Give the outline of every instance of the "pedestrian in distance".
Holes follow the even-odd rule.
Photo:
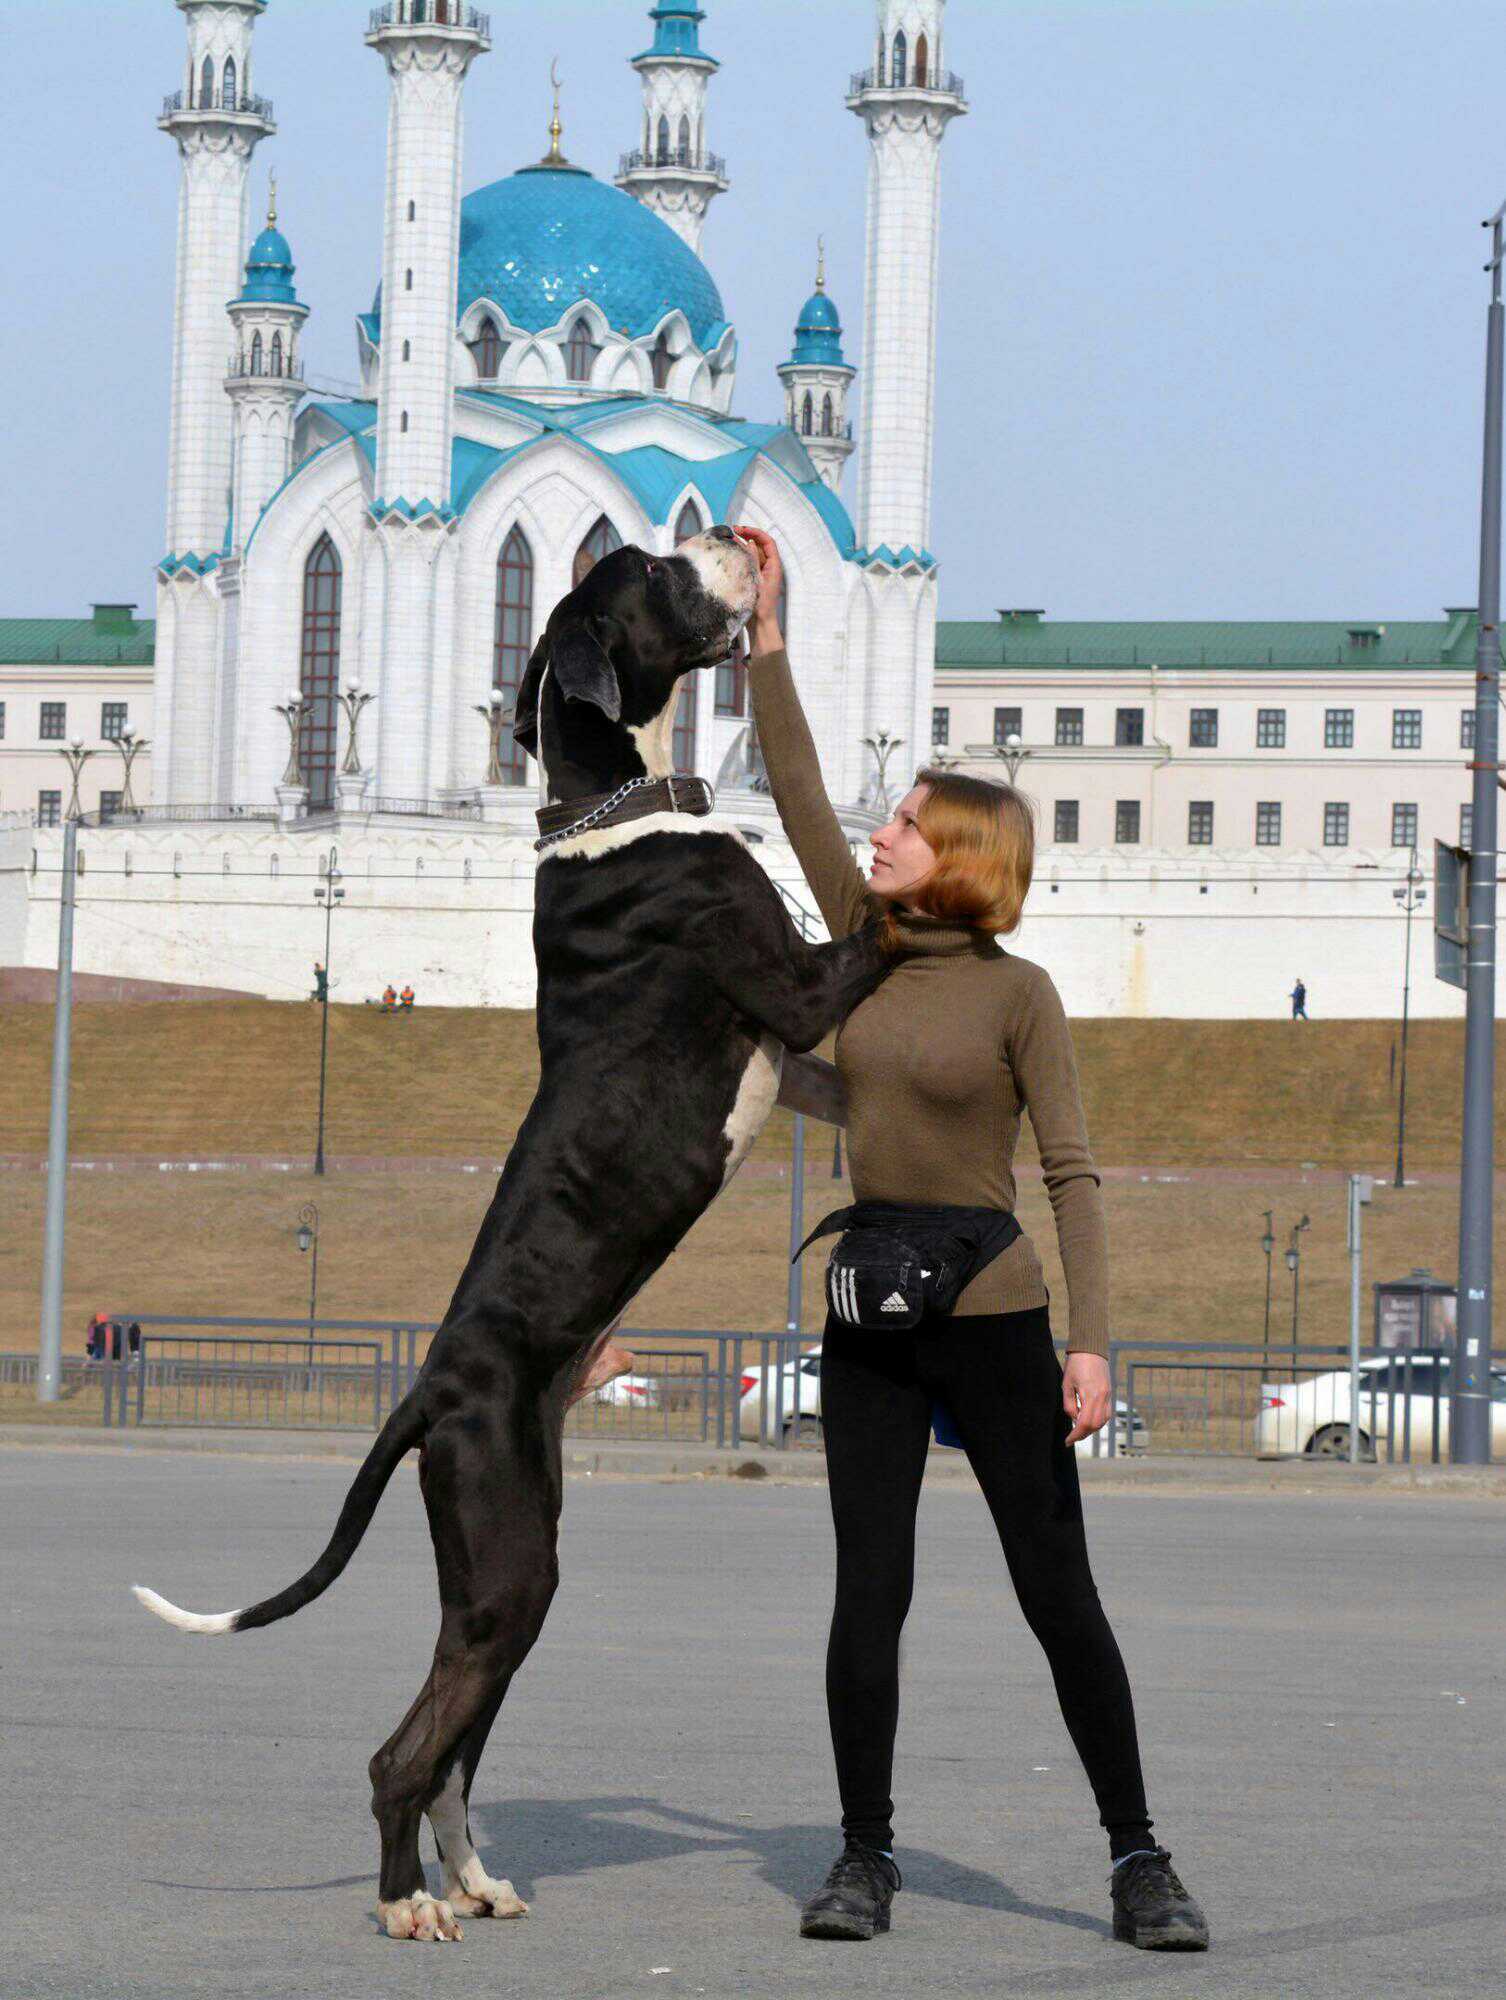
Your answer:
[[[409,1013],[413,1010],[415,999],[414,990],[410,983],[405,985],[400,998],[401,1010],[405,1013]]]
[[[1290,994],[1291,1008],[1291,1019],[1296,1020],[1307,1020],[1306,1001],[1307,989],[1299,976]]]
[[[848,1165],[860,1211],[992,1216],[1004,1234],[943,1312],[924,1299],[903,1331],[878,1317],[895,1299],[854,1311],[856,1262],[831,1286],[821,1359],[821,1412],[838,1561],[826,1670],[827,1703],[842,1812],[843,1850],[801,1913],[803,1937],[864,1941],[889,1928],[901,1874],[894,1857],[893,1753],[898,1718],[900,1637],[912,1595],[916,1513],[934,1420],[943,1419],[968,1456],[994,1519],[1022,1610],[1046,1653],[1068,1729],[1086,1770],[1110,1844],[1113,1936],[1145,1949],[1206,1949],[1207,1922],[1151,1832],[1128,1677],[1089,1567],[1074,1446],[1112,1418],[1105,1225],[1065,1013],[1049,975],[995,942],[1017,926],[1033,870],[1034,826],[1030,803],[1013,787],[926,769],[871,840],[874,858],[866,879],[831,808],[778,623],[783,564],[769,534],[739,528],[761,561],[749,667],[754,719],[777,811],[834,939],[879,915],[903,952],[886,982],[846,1017],[835,1050],[848,1101]],[[1066,1366],[1057,1363],[1039,1257],[1014,1220],[1013,1155],[1022,1109],[1030,1110],[1070,1294]],[[882,1228],[850,1231],[869,1243],[883,1270]]]
[[[327,969],[317,960],[314,967],[314,989],[310,996],[311,1000],[317,1003],[325,1003],[328,998],[328,978]]]
[[[398,997],[395,988],[389,983],[383,993],[381,1002],[382,1010],[390,1013],[396,1011]]]

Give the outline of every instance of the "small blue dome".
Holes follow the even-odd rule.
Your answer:
[[[697,346],[706,352],[720,339],[726,324],[723,302],[709,271],[672,229],[638,201],[576,167],[533,166],[468,195],[462,203],[457,318],[480,300],[493,300],[514,325],[535,333],[554,324],[573,303],[584,298],[600,308],[613,328],[635,338],[651,332],[672,308],[683,312]]]
[[[269,224],[255,240],[247,260],[245,284],[241,296],[242,301],[295,305],[299,303],[293,283],[295,267],[290,246],[279,230]]]
[[[837,308],[823,289],[817,289],[802,308],[795,327],[795,341],[790,360],[795,363],[822,363],[846,366],[841,344],[842,329]]]
[[[706,17],[694,0],[660,0],[651,10],[649,17],[655,24],[655,38],[651,49],[631,60],[640,61],[648,57],[690,57],[705,63],[713,61],[699,48],[699,25]]]

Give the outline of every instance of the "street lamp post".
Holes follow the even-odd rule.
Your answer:
[[[1018,773],[1021,764],[1031,753],[1029,749],[1023,746],[1021,735],[1013,731],[1007,737],[1003,745],[997,746],[996,753],[1006,766],[1011,787],[1016,786]]]
[[[485,703],[475,704],[475,711],[487,723],[488,739],[488,759],[484,782],[488,788],[499,788],[505,783],[501,767],[501,749],[502,733],[506,721],[504,696],[499,688],[493,687]]]
[[[312,1377],[317,1316],[318,1251],[319,1241],[319,1211],[314,1203],[306,1203],[299,1212],[296,1240],[300,1253],[307,1254],[312,1250],[309,1308],[309,1341],[307,1363],[308,1377]]]
[[[1394,1186],[1398,1189],[1404,1188],[1404,1141],[1406,1098],[1412,915],[1426,900],[1426,890],[1418,885],[1425,879],[1418,865],[1415,841],[1410,849],[1407,874],[1403,888],[1392,891],[1394,899],[1404,908],[1406,921],[1405,936],[1403,1008],[1396,1168]]]
[[[1273,1229],[1273,1211],[1264,1211],[1266,1227],[1259,1242],[1267,1264],[1265,1295],[1263,1341],[1263,1378],[1269,1375],[1270,1355],[1270,1331],[1272,1296],[1274,1236]]]
[[[1291,1334],[1292,1366],[1294,1380],[1298,1363],[1299,1298],[1301,1252],[1300,1247],[1300,1234],[1310,1226],[1310,1217],[1304,1213],[1300,1220],[1292,1226],[1290,1245],[1285,1254],[1285,1260],[1292,1277],[1292,1330]]]
[[[873,753],[876,764],[875,784],[870,799],[871,809],[886,815],[891,811],[887,781],[888,764],[894,753],[902,746],[904,739],[890,736],[887,731],[880,729],[871,737],[863,739],[865,746]]]
[[[362,768],[358,753],[358,731],[360,719],[366,708],[374,702],[376,697],[362,689],[359,681],[352,679],[336,698],[347,719],[348,727],[347,749],[341,767],[341,774],[347,776],[361,776]]]
[[[345,891],[339,885],[342,879],[337,867],[338,849],[330,847],[324,879],[314,890],[315,901],[324,905],[326,920],[324,962],[325,977],[322,996],[321,1046],[316,1151],[313,1172],[322,1177],[325,1172],[324,1145],[330,974],[331,966],[330,955],[333,907],[344,898]]]
[[[69,821],[76,821],[81,817],[80,794],[80,780],[83,768],[96,752],[85,748],[79,740],[75,739],[58,752],[69,766],[71,781],[71,791],[69,805],[65,817]]]
[[[134,814],[138,809],[133,795],[132,776],[135,759],[150,746],[148,741],[126,726],[121,732],[116,744],[123,761],[123,783],[118,811],[121,815]]]
[[[301,751],[303,731],[312,709],[312,702],[304,697],[300,690],[292,690],[282,704],[274,704],[275,712],[282,716],[289,730],[290,748],[289,759],[282,781],[283,787],[301,787],[305,782],[301,766]]]

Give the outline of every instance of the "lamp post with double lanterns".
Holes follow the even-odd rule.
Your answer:
[[[313,1172],[321,1177],[325,1174],[324,1141],[331,957],[332,915],[336,903],[344,899],[345,892],[339,885],[343,879],[337,867],[338,849],[332,846],[329,852],[323,878],[314,891],[315,900],[323,905],[327,917],[323,966],[325,974],[321,1003],[321,1046],[316,1150]]]
[[[887,772],[890,760],[903,743],[904,739],[890,736],[887,731],[880,729],[871,737],[863,739],[865,745],[874,755],[876,767],[874,784],[869,803],[872,810],[887,816],[891,810],[888,788]]]
[[[1394,1186],[1398,1189],[1405,1187],[1404,1154],[1412,919],[1414,913],[1426,900],[1426,889],[1419,886],[1425,879],[1418,863],[1415,841],[1410,849],[1407,873],[1402,887],[1393,891],[1393,898],[1405,911],[1405,951],[1397,1148]]]
[[[1023,744],[1021,736],[1017,733],[1010,733],[1002,745],[996,747],[996,754],[1005,765],[1011,787],[1016,785],[1020,765],[1032,753]]]
[[[1292,1330],[1291,1335],[1292,1365],[1294,1376],[1298,1363],[1299,1298],[1301,1252],[1300,1247],[1300,1234],[1310,1226],[1310,1217],[1305,1213],[1292,1227],[1290,1244],[1285,1253],[1285,1260],[1292,1277]]]
[[[1269,1374],[1270,1334],[1273,1273],[1273,1254],[1275,1243],[1273,1228],[1273,1211],[1264,1211],[1265,1229],[1260,1239],[1260,1246],[1264,1254],[1267,1266],[1265,1292],[1263,1343],[1263,1375]]]
[[[475,711],[486,722],[488,734],[488,760],[483,783],[489,788],[501,788],[504,782],[501,766],[501,752],[502,734],[506,723],[505,700],[501,689],[493,686],[486,702],[475,704]]]
[[[149,747],[148,741],[127,727],[122,729],[117,740],[117,746],[123,762],[123,780],[118,811],[119,815],[135,814],[138,809],[133,795],[132,780],[133,767],[137,757]]]
[[[71,794],[65,820],[76,821],[81,817],[80,794],[80,780],[84,766],[97,753],[84,747],[80,740],[75,739],[61,749],[59,753],[68,765],[71,778]]]
[[[316,1205],[311,1202],[303,1205],[299,1212],[296,1239],[299,1252],[306,1255],[312,1252],[309,1304],[309,1339],[307,1363],[308,1375],[312,1376],[317,1315],[318,1250],[319,1244],[319,1212]]]

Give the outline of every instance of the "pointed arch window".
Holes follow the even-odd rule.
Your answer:
[[[572,587],[578,586],[596,562],[623,546],[621,537],[606,516],[602,514],[579,545],[572,566]]]
[[[678,163],[683,166],[688,166],[691,162],[691,126],[688,116],[682,115],[679,122],[678,135]]]
[[[237,106],[237,71],[233,56],[226,56],[223,73],[223,109],[234,110]]]
[[[312,810],[328,809],[333,799],[336,743],[337,691],[340,658],[342,573],[339,557],[327,533],[316,544],[305,561],[299,690],[310,706],[302,741],[302,765]]]
[[[823,398],[821,417],[821,436],[829,438],[835,435],[835,421],[833,399],[829,392]]]
[[[530,545],[519,527],[512,528],[500,551],[497,574],[493,684],[502,693],[505,712],[512,713],[528,662],[532,643],[534,587],[534,563]],[[500,760],[505,782],[522,783],[526,777],[526,755],[513,739],[510,728],[503,731]]]
[[[670,153],[670,130],[667,116],[660,116],[657,128],[657,164],[664,165],[669,163]]]
[[[929,53],[927,36],[922,32],[916,44],[913,81],[917,88],[927,88],[929,72]]]
[[[499,374],[506,347],[495,321],[487,314],[483,318],[475,339],[470,343],[479,378],[483,380],[495,380]]]
[[[253,336],[250,357],[250,375],[261,376],[264,372],[264,352],[261,332],[257,331]]]
[[[703,532],[703,524],[699,510],[693,500],[687,500],[681,510],[675,525],[674,538],[677,545]]]
[[[214,69],[212,59],[206,55],[203,62],[201,73],[199,102],[202,109],[213,109],[215,104],[215,92]]]
[[[595,361],[600,351],[599,345],[593,340],[589,321],[582,314],[571,327],[566,346],[566,361],[567,379],[576,382],[588,382]]]
[[[892,49],[891,83],[894,88],[903,87],[907,81],[908,44],[904,33],[902,29],[894,35]]]
[[[274,333],[271,345],[270,356],[270,372],[275,377],[281,377],[284,373],[284,356],[282,339],[280,333]]]
[[[653,386],[660,390],[667,389],[673,362],[666,333],[660,332],[650,356]]]
[[[812,393],[806,392],[801,409],[801,433],[807,437],[813,434],[814,424],[814,410]]]

